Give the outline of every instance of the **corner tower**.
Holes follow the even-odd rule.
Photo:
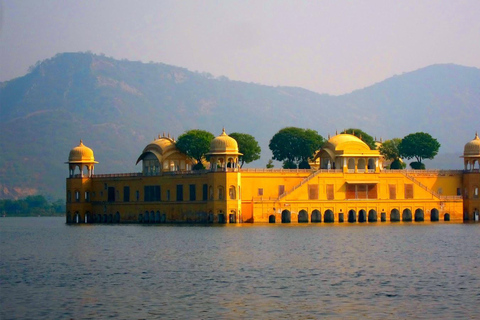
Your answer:
[[[80,140],[80,144],[72,149],[69,154],[68,162],[66,162],[69,166],[69,178],[67,179],[66,186],[67,193],[66,198],[66,223],[78,223],[91,222],[91,214],[92,210],[90,200],[91,184],[91,180],[94,174],[94,165],[99,162],[95,161],[93,150],[84,145],[82,140]],[[79,169],[79,174],[75,173],[77,168]],[[84,174],[85,168],[87,171],[86,175]]]
[[[210,164],[209,195],[214,204],[214,215],[219,223],[225,222],[234,223],[242,222],[241,207],[241,174],[239,171],[239,165],[238,157],[242,155],[239,151],[237,141],[226,134],[225,129],[223,129],[222,134],[211,141],[209,153],[205,155],[210,158]]]
[[[480,221],[480,146],[480,139],[477,132],[474,139],[464,145],[464,153],[462,157],[464,160],[463,190],[464,206],[464,220],[469,220]]]

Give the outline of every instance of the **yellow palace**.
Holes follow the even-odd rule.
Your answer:
[[[364,223],[407,221],[418,223],[425,221],[478,221],[480,204],[479,194],[480,178],[480,140],[477,133],[474,139],[465,145],[463,154],[464,170],[388,170],[383,167],[383,159],[377,150],[371,150],[361,139],[349,134],[339,134],[330,138],[316,154],[309,170],[265,169],[240,168],[238,162],[239,152],[237,142],[224,132],[211,141],[207,169],[200,171],[191,171],[195,161],[177,150],[173,137],[160,136],[146,146],[136,162],[142,164],[142,173],[94,174],[95,159],[93,151],[81,143],[70,151],[68,162],[70,175],[66,180],[66,223],[175,223],[179,222],[202,223],[321,223],[337,222]]]

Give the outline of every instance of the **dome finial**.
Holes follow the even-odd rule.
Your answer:
[[[81,138],[80,140],[80,145],[82,145],[83,144],[83,140]]]
[[[478,135],[478,131],[476,131],[475,135],[475,139],[479,139]]]
[[[338,130],[336,130],[336,135],[338,135]]]

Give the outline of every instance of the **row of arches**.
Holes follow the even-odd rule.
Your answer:
[[[154,212],[154,211],[146,211],[143,213],[138,214],[138,219],[136,220],[140,223],[149,223],[153,224],[157,223],[165,223],[167,222],[167,218],[165,213],[163,213],[163,214],[158,211]]]
[[[357,212],[352,209],[347,212],[346,217],[342,211],[336,215],[329,209],[323,213],[323,220],[322,217],[322,213],[316,209],[311,212],[310,217],[306,210],[299,210],[297,223],[317,223],[324,222],[326,223],[341,222],[347,221],[351,223],[360,222],[360,223],[369,222],[375,222],[379,221],[383,222],[387,221],[387,212],[381,212],[379,216],[376,210],[372,209],[367,212],[366,210],[362,209]],[[420,222],[425,221],[425,214],[423,209],[417,208],[413,214],[410,209],[406,208],[400,214],[400,210],[396,209],[392,209],[389,214],[389,221],[394,222],[413,222],[411,221]],[[288,210],[283,210],[281,214],[281,223],[292,223],[292,213]],[[438,209],[434,208],[430,211],[430,221],[434,222],[440,220],[440,215]],[[269,223],[276,223],[276,216],[273,214],[269,216]],[[450,213],[445,213],[443,217],[443,221],[450,221]]]
[[[212,223],[217,222],[221,224],[226,223],[236,223],[237,221],[236,213],[233,211],[228,214],[221,212],[215,215],[211,212],[200,212],[188,214],[185,218],[184,222],[197,223]],[[138,223],[151,224],[167,223],[169,221],[166,213],[161,213],[158,211],[146,211],[143,213],[139,213],[137,221]]]
[[[67,224],[95,223],[120,223],[121,221],[120,213],[118,211],[114,214],[110,213],[111,214],[98,214],[87,212],[85,214],[81,214],[81,213],[77,211],[72,214],[71,212],[67,212],[66,219]]]

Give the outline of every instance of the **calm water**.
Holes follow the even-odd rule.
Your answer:
[[[204,226],[183,226],[101,225],[66,226],[63,218],[0,218],[0,319],[36,318],[55,319],[89,319],[108,318],[133,319],[169,318],[186,319],[304,319],[308,318],[363,319],[407,318],[428,319],[479,319],[480,312],[480,224],[418,223],[352,224]]]

